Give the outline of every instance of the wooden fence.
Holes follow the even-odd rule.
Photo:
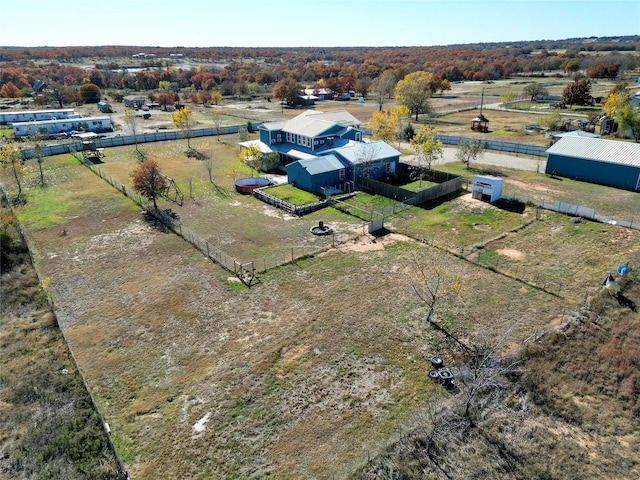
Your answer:
[[[329,204],[330,200],[324,200],[299,206],[289,203],[267,193],[268,187],[264,188],[256,189],[252,192],[254,196],[264,202],[295,215],[301,216],[302,215],[323,208]]]
[[[445,196],[462,189],[463,178],[459,176],[454,176],[441,171],[436,173],[446,176],[447,180],[435,186],[416,192],[405,189],[401,187],[367,178],[362,178],[358,180],[359,185],[364,189],[408,205],[416,206]]]
[[[90,161],[85,159],[80,152],[76,151],[72,145],[71,153],[84,165],[123,194],[131,199],[148,213],[165,226],[185,240],[205,255],[209,259],[235,275],[238,275],[238,265],[246,265],[251,262],[255,267],[255,272],[263,272],[282,265],[293,262],[298,259],[309,257],[336,246],[354,240],[357,235],[344,232],[335,233],[318,240],[315,245],[279,249],[268,255],[243,262],[225,252],[208,241],[191,229],[183,224],[168,212],[150,208],[148,200],[136,191],[123,184],[118,180]]]

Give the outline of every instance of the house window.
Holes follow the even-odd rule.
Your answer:
[[[290,132],[286,132],[286,141],[289,143],[295,143],[295,136],[294,134]]]
[[[391,174],[391,163],[386,163],[385,166],[385,173],[389,174],[390,172]]]
[[[311,147],[311,143],[312,141],[310,137],[303,136],[299,135],[301,136],[298,136],[298,142],[296,142],[300,145],[306,146],[310,148]]]
[[[355,137],[355,141],[359,141],[358,142],[362,141],[362,136],[361,132],[356,132]]]
[[[344,180],[345,178],[345,169],[340,169],[339,172],[339,180]]]

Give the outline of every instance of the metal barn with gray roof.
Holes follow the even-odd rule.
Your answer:
[[[640,191],[640,144],[628,142],[575,136],[576,137],[563,137],[546,151],[547,159],[545,173],[561,176],[581,181],[600,184],[632,191]]]

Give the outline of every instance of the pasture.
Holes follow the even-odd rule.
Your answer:
[[[208,138],[193,146],[215,159],[211,182],[203,161],[185,156],[186,141],[140,145],[146,157],[155,159],[186,195],[182,206],[166,201],[159,208],[172,210],[183,224],[235,255],[248,260],[319,241],[308,232],[320,219],[349,237],[323,253],[261,273],[258,283],[248,289],[196,250],[142,213],[139,207],[68,155],[45,159],[45,188],[40,187],[35,169],[26,189],[27,203],[17,207],[41,276],[48,277],[58,319],[133,478],[183,477],[198,478],[343,478],[365,463],[368,456],[382,450],[425,403],[443,392],[427,379],[429,358],[436,353],[454,362],[456,354],[438,333],[422,324],[424,308],[411,290],[415,277],[414,253],[442,259],[464,279],[461,296],[441,304],[437,317],[464,340],[478,333],[497,335],[513,324],[512,343],[553,327],[591,291],[606,273],[623,261],[640,262],[640,232],[571,219],[526,207],[522,212],[500,209],[460,195],[434,204],[406,209],[387,199],[360,193],[348,203],[297,219],[233,190],[233,177],[244,175],[233,140]],[[133,146],[108,149],[102,168],[125,184],[138,159]],[[616,197],[610,189],[565,181],[555,184],[554,196],[589,199]],[[376,239],[358,236],[363,224],[359,214],[371,209],[388,212],[388,234]],[[506,191],[541,188],[550,180],[541,175],[505,171]],[[624,197],[632,209],[637,196]],[[3,184],[12,190],[11,180],[4,175]]]

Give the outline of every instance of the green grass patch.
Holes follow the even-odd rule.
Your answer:
[[[265,192],[283,201],[296,205],[304,205],[317,202],[321,200],[320,196],[297,188],[289,184],[281,185],[264,189]]]
[[[403,189],[415,192],[421,191],[432,187],[438,185],[437,183],[423,180],[418,180],[401,186]]]
[[[490,250],[485,250],[480,253],[478,257],[478,262],[483,265],[495,267],[499,264],[499,260],[500,256],[496,251]]]

